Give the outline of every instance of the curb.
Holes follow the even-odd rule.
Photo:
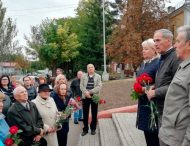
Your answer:
[[[112,114],[115,113],[130,113],[137,112],[137,105],[131,105],[133,106],[128,106],[124,107],[111,109],[103,111],[98,112],[98,116],[97,117],[98,119],[105,118],[112,118]],[[88,122],[90,123],[91,122],[91,118],[92,118],[90,114]]]

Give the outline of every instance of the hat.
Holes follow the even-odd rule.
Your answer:
[[[48,84],[40,84],[39,87],[38,93],[42,92],[40,91],[45,91],[49,90],[49,92],[53,90],[51,89],[50,88]]]
[[[5,98],[5,94],[1,92],[0,93],[0,100],[3,100]]]

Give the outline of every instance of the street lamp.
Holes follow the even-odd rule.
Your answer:
[[[105,39],[105,0],[103,0],[103,43],[104,57],[104,71],[102,75],[102,80],[105,81],[109,80],[109,74],[107,73],[106,66],[106,54]]]

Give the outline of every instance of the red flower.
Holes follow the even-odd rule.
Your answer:
[[[105,104],[107,102],[105,100],[101,99],[99,100],[99,104]]]
[[[5,143],[6,146],[10,146],[14,143],[13,139],[9,138],[7,138],[4,143]]]
[[[79,96],[77,96],[77,101],[80,101],[81,99],[81,97]]]
[[[12,134],[17,134],[18,130],[19,130],[17,126],[12,126],[11,128],[10,126],[9,132]]]
[[[143,92],[141,84],[136,82],[134,85],[134,90],[138,93],[142,93]]]
[[[153,82],[153,79],[151,77],[147,77],[146,80],[147,83],[149,84]]]

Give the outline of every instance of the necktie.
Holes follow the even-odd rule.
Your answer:
[[[29,103],[26,103],[26,109],[30,111],[30,108]]]

